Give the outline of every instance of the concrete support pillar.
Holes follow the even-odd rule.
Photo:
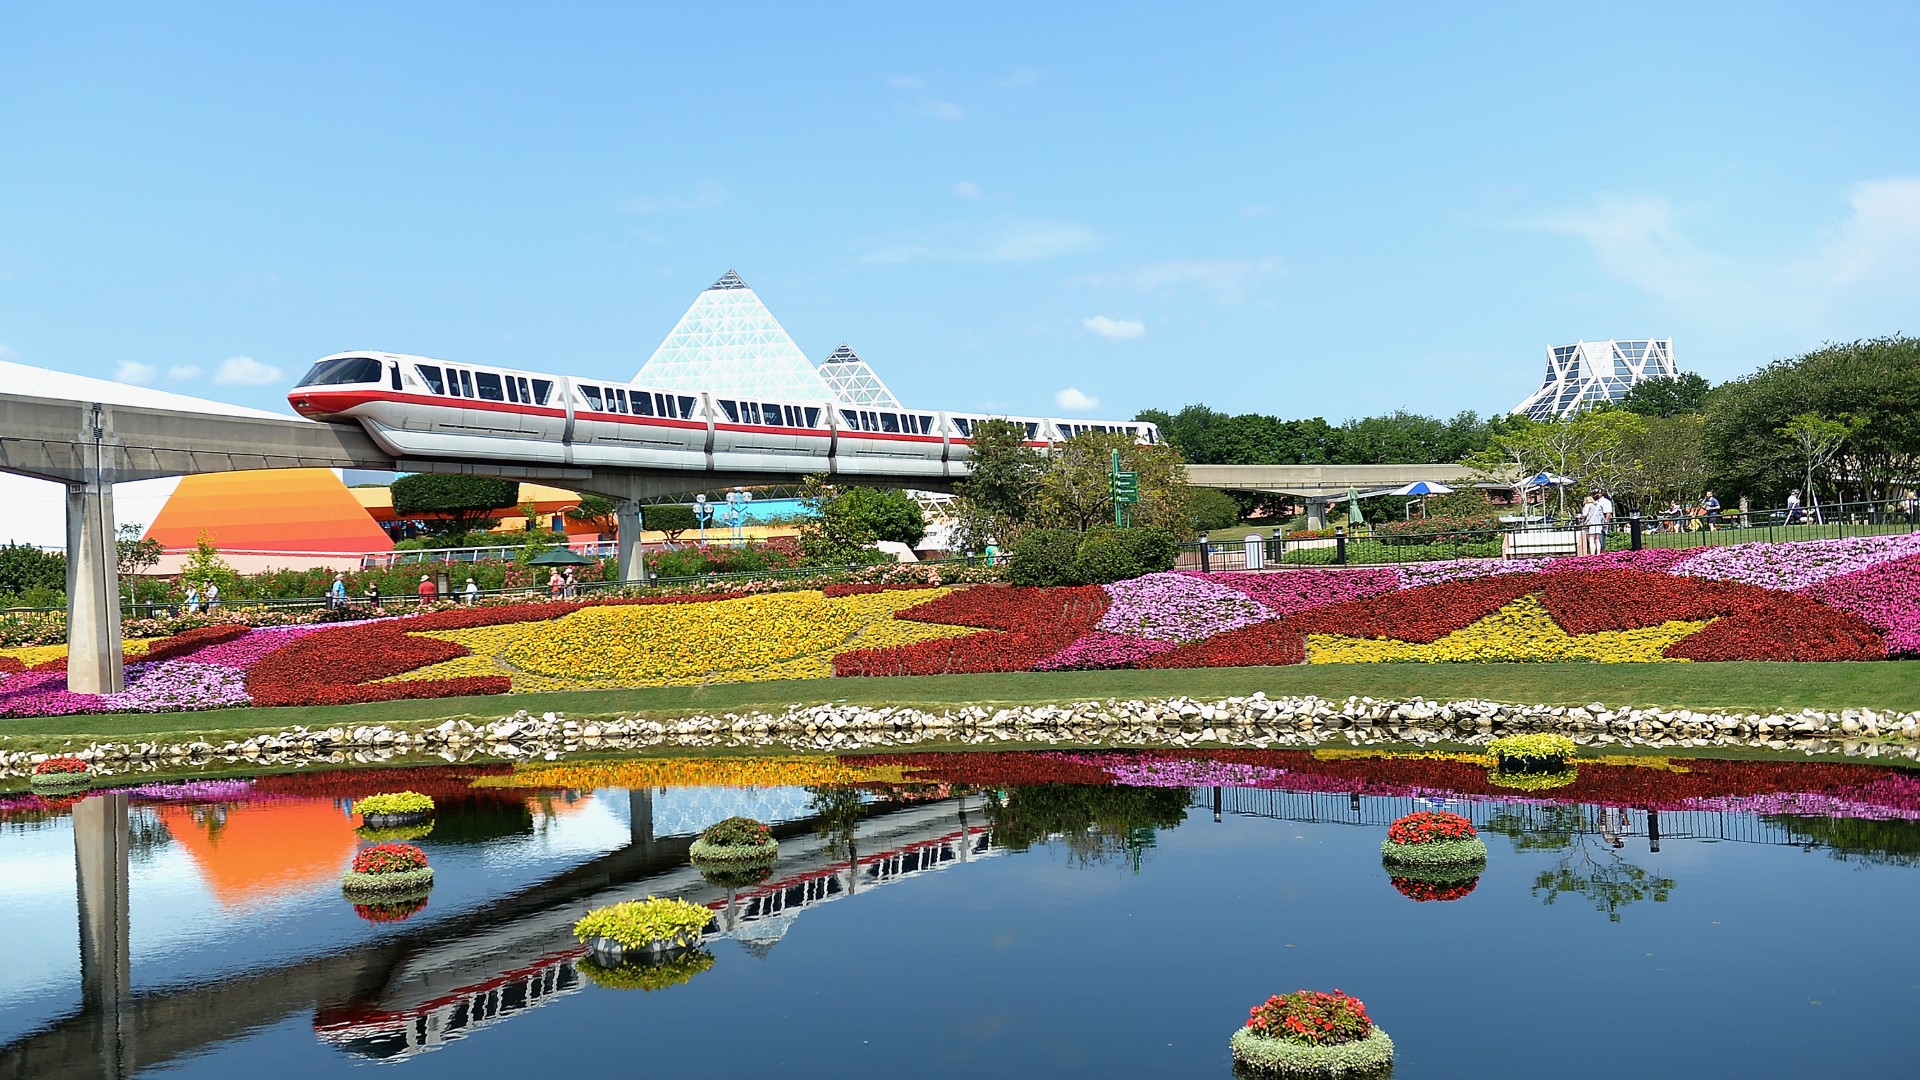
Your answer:
[[[630,823],[631,845],[637,848],[646,848],[654,843],[653,808],[653,792],[651,788],[645,789],[629,789]]]
[[[115,693],[124,689],[120,605],[117,574],[116,524],[114,515],[111,462],[99,443],[81,445],[92,479],[68,485],[67,502],[68,688],[74,692],[98,694]]]
[[[129,835],[127,794],[119,793],[85,798],[71,812],[75,839],[83,1005],[90,1009],[116,1010],[130,1001],[129,916]]]
[[[1326,513],[1328,502],[1325,498],[1311,498],[1306,499],[1306,527],[1311,530],[1321,530],[1326,528]]]
[[[640,503],[629,499],[624,499],[619,502],[617,510],[618,570],[622,583],[635,584],[644,584],[646,580],[643,546],[641,540],[643,521]]]

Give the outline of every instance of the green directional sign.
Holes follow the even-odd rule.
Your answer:
[[[1139,499],[1138,476],[1137,472],[1128,471],[1112,474],[1110,490],[1115,501],[1125,504],[1137,504]]]

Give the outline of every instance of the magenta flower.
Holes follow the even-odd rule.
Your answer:
[[[1370,567],[1345,570],[1309,569],[1256,573],[1217,573],[1188,575],[1243,592],[1281,617],[1328,605],[1361,599],[1397,590],[1401,587],[1401,576],[1391,567]]]

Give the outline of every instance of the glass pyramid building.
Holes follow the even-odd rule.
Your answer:
[[[708,391],[728,396],[802,400],[827,400],[836,396],[823,377],[761,301],[735,272],[731,270],[700,294],[635,376],[635,383],[689,392]]]
[[[897,409],[902,405],[873,369],[846,344],[842,344],[816,369],[837,400],[850,405]]]
[[[1679,371],[1673,359],[1671,339],[1583,342],[1549,348],[1545,378],[1541,386],[1511,411],[1541,422],[1564,418],[1583,408],[1622,399],[1633,384],[1660,377],[1678,377]]]

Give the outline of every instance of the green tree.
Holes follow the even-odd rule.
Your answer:
[[[194,585],[205,591],[205,586],[210,583],[218,585],[223,599],[238,599],[242,580],[236,571],[221,558],[211,533],[203,529],[198,535],[195,549],[184,562],[180,575],[181,586]]]
[[[852,487],[843,490],[839,496],[843,512],[862,523],[876,540],[902,543],[911,547],[918,544],[926,532],[924,516],[918,503],[905,490]]]
[[[1644,417],[1644,430],[1631,438],[1625,452],[1632,462],[1639,505],[1657,510],[1670,500],[1691,504],[1701,497],[1707,487],[1710,475],[1705,436],[1705,419],[1697,414],[1682,414],[1669,417]]]
[[[1492,437],[1486,449],[1465,459],[1465,463],[1481,475],[1498,481],[1512,481],[1543,472],[1569,477],[1583,484],[1629,495],[1641,489],[1630,447],[1646,430],[1646,422],[1638,415],[1615,410],[1594,410],[1551,422],[1522,422]],[[1560,513],[1566,512],[1566,487],[1557,488]]]
[[[809,513],[799,528],[799,539],[803,553],[810,564],[839,564],[851,561],[866,561],[866,553],[876,539],[870,521],[855,514],[840,489],[828,482],[825,474],[810,474],[801,485],[800,500]]]
[[[1169,445],[1140,445],[1128,434],[1091,431],[1055,445],[1046,458],[1033,494],[1028,520],[1037,525],[1083,532],[1093,526],[1113,521],[1114,511],[1109,482],[1113,452],[1119,451],[1121,470],[1137,473],[1139,502],[1131,508],[1131,523],[1183,535],[1190,529],[1187,486],[1179,452]]]
[[[1858,433],[1865,425],[1865,421],[1849,415],[1834,420],[1809,412],[1794,415],[1783,425],[1775,429],[1775,433],[1793,447],[1803,469],[1805,498],[1810,506],[1819,505],[1815,483],[1816,474],[1822,473],[1839,455],[1847,440]]]
[[[163,552],[162,545],[156,540],[144,536],[145,526],[138,523],[125,523],[118,526],[116,542],[118,574],[127,591],[129,603],[138,603],[141,592],[141,577],[157,565]]]
[[[393,508],[397,517],[444,521],[446,534],[463,534],[493,523],[496,512],[516,505],[519,484],[511,481],[462,475],[419,473],[398,478],[391,487]]]
[[[0,547],[0,596],[23,597],[31,591],[51,605],[53,594],[58,594],[63,600],[66,583],[66,555],[60,552],[46,552],[30,545],[10,543]]]
[[[1696,373],[1686,372],[1674,377],[1653,378],[1634,384],[1615,407],[1646,417],[1667,418],[1697,414],[1702,411],[1711,386],[1706,379]]]
[[[643,512],[643,522],[646,528],[662,531],[670,542],[677,543],[686,531],[698,528],[699,523],[697,515],[692,507],[679,504],[660,504],[646,507]]]
[[[1215,489],[1194,487],[1188,489],[1187,500],[1191,531],[1203,535],[1211,530],[1231,528],[1240,522],[1240,508],[1238,502],[1224,492]]]
[[[1002,419],[989,419],[973,425],[968,476],[955,484],[956,501],[954,508],[956,542],[962,551],[981,551],[990,540],[1008,540],[1010,534],[1027,520],[1031,499],[1043,466],[1040,454],[1026,444],[1025,426]]]

